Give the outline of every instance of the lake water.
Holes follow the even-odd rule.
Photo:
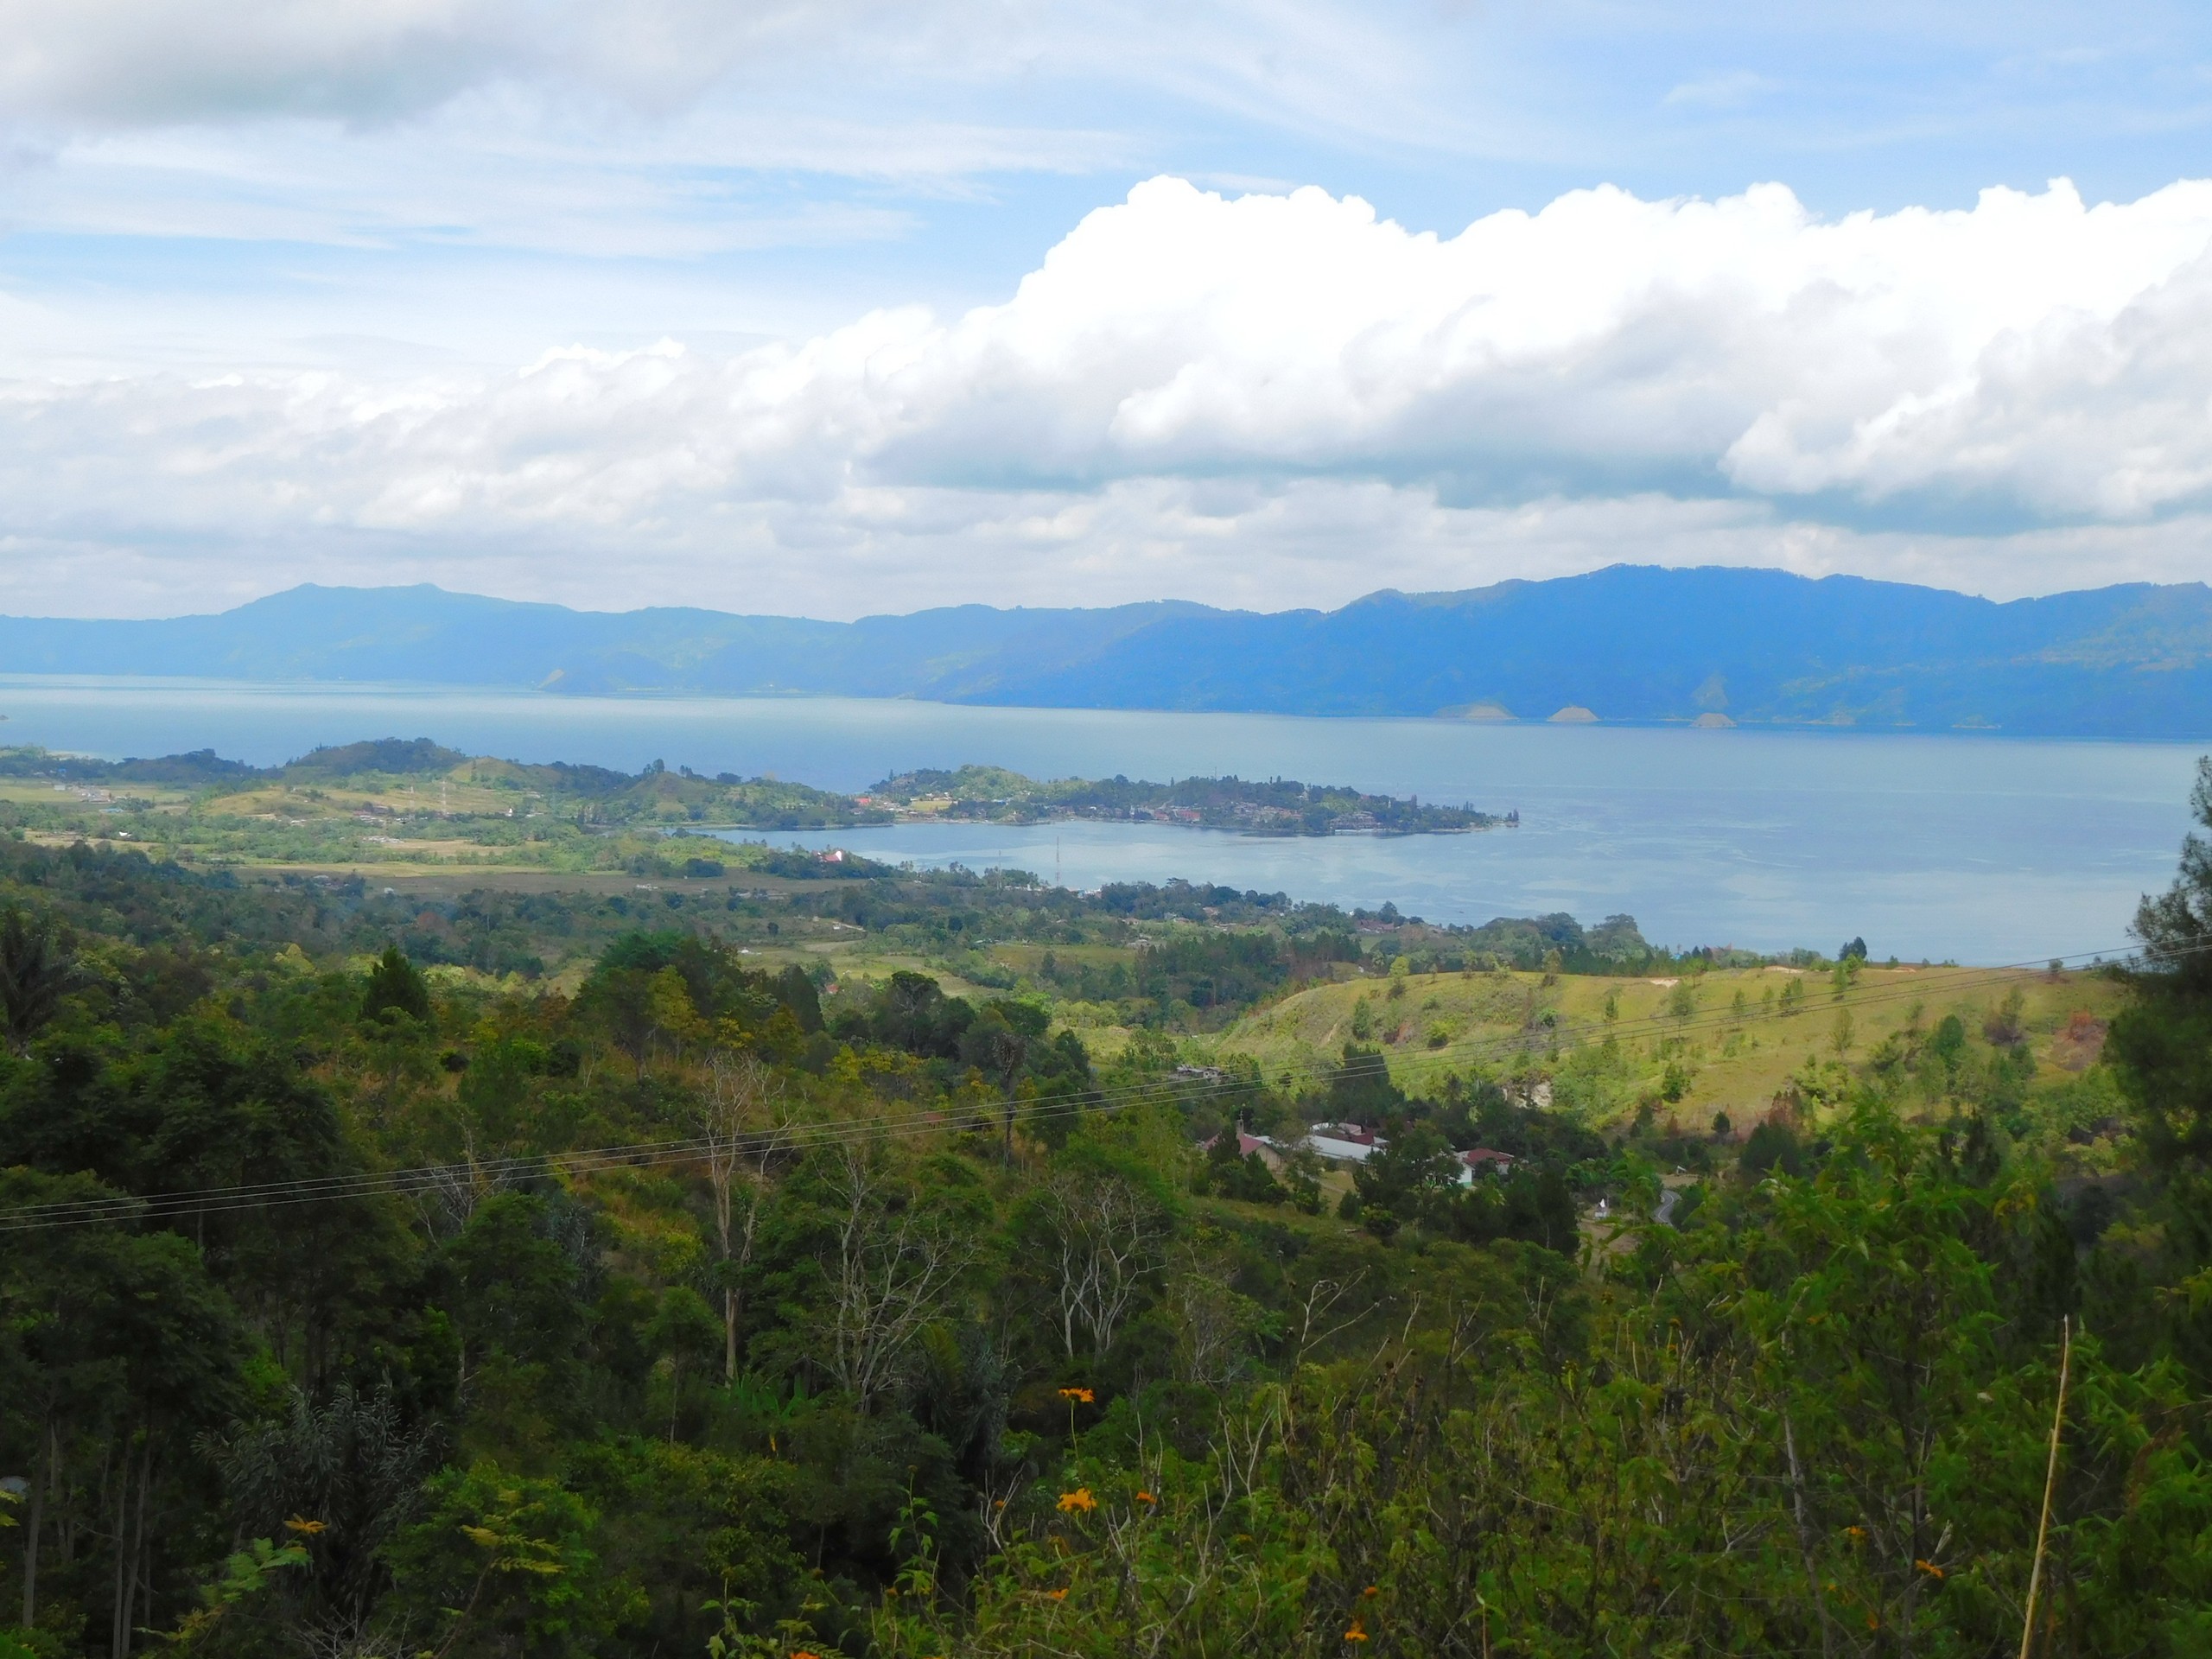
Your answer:
[[[1522,814],[1521,828],[1460,836],[1269,840],[1157,826],[1075,823],[1026,828],[922,824],[774,838],[931,865],[1020,866],[1075,886],[1176,876],[1463,922],[1563,909],[1587,921],[1625,911],[1657,942],[1828,949],[1862,935],[1876,954],[1994,963],[2121,948],[2137,898],[2170,880],[2185,818],[2196,746],[1938,736],[996,709],[843,699],[578,698],[413,687],[270,687],[218,683],[0,676],[0,740],[113,757],[200,749],[270,765],[321,744],[397,734],[524,760],[568,760],[635,770],[652,760],[853,790],[913,766],[994,763],[1037,776],[1283,776]]]

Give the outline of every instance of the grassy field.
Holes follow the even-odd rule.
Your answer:
[[[1560,1104],[1580,1105],[1601,1123],[1657,1097],[1660,1110],[1700,1126],[1723,1110],[1738,1122],[1765,1109],[1810,1062],[1864,1062],[1913,1033],[1933,1033],[1948,1014],[1959,1017],[1971,1055],[2015,1049],[2014,1027],[2035,1061],[2037,1082],[2056,1082],[2083,1071],[2094,1058],[2120,988],[2100,974],[1945,968],[1866,968],[1840,988],[1834,975],[1770,967],[1676,978],[1634,979],[1512,972],[1397,976],[1313,986],[1238,1020],[1219,1036],[1218,1053],[1253,1057],[1268,1077],[1309,1075],[1338,1059],[1347,1042],[1380,1049],[1402,1086],[1422,1083],[1444,1071],[1476,1069],[1535,1088],[1548,1081]]]

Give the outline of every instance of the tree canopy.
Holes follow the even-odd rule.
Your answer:
[[[198,871],[125,853],[0,842],[0,1652],[117,1659],[163,1643],[245,1656],[760,1656],[1992,1654],[2178,1656],[2212,1642],[2212,856],[2196,836],[2172,893],[2146,901],[2119,1014],[2038,1026],[2035,998],[2104,982],[2015,975],[1971,1007],[1820,1046],[1774,1096],[1676,1118],[1702,1020],[1745,1033],[1856,1007],[1851,949],[1751,1008],[1684,968],[1644,1029],[1549,1020],[1539,996],[1567,963],[1644,962],[1632,925],[1498,924],[1491,944],[1539,954],[1518,980],[1440,930],[1370,949],[1363,920],[1192,886],[1065,896],[1001,875],[850,881],[776,911],[653,890],[413,898]],[[1296,1074],[1205,1046],[1228,1010],[1271,1010],[1319,983],[1368,1019]],[[1522,1012],[1511,1052],[1425,1043],[1414,1016],[1441,976]],[[1323,1164],[1302,1141],[1325,1120],[1377,1138],[1357,1166]],[[898,957],[830,957],[830,925],[904,931]],[[1036,971],[990,982],[983,930],[1019,938]],[[1650,1087],[1600,1106],[1630,1043],[1647,1052]],[[578,941],[557,973],[521,965],[551,938]]]

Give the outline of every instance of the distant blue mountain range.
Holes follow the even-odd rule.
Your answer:
[[[1770,570],[1617,566],[1585,575],[1440,594],[1376,593],[1332,612],[1234,613],[1177,601],[1064,611],[962,607],[837,623],[679,608],[597,613],[450,593],[430,586],[357,589],[302,586],[217,615],[136,621],[0,618],[0,669],[8,671],[505,686],[564,693],[667,692],[906,697],[1002,705],[1529,719],[1593,716],[1604,721],[1807,724],[2116,737],[2212,736],[2212,591],[2203,584],[2126,585],[2000,603],[1942,590],[1840,576],[1815,581]]]

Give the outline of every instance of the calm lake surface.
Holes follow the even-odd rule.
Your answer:
[[[911,767],[991,762],[1037,776],[1279,775],[1522,814],[1521,828],[1462,836],[1268,840],[1165,827],[1072,823],[1033,829],[928,824],[774,837],[930,865],[1019,866],[1081,887],[1117,879],[1187,878],[1461,922],[1563,909],[1586,921],[1626,911],[1656,942],[1827,949],[1862,934],[1875,954],[1994,963],[2120,948],[2138,896],[2167,883],[2187,822],[2185,800],[2199,746],[1934,736],[970,708],[909,702],[563,697],[413,687],[270,687],[208,682],[0,676],[0,740],[117,758],[206,748],[269,765],[321,745],[396,734],[531,761],[564,760],[635,770],[652,760],[855,790]]]

